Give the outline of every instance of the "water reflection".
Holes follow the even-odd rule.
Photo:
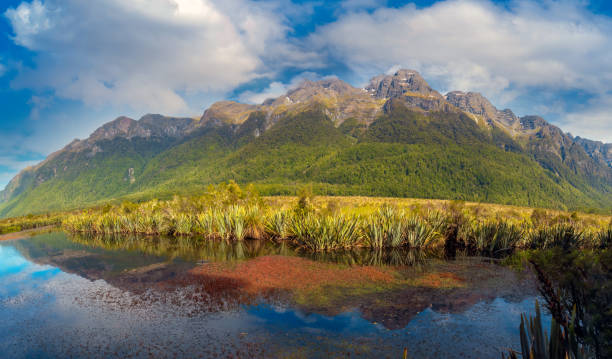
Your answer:
[[[331,353],[359,353],[367,355],[386,355],[400,351],[408,342],[414,355],[426,358],[434,340],[439,341],[437,354],[448,357],[465,357],[473,350],[476,357],[499,356],[500,345],[517,347],[519,313],[531,310],[536,290],[531,278],[518,276],[514,271],[476,258],[445,261],[425,252],[357,250],[330,254],[302,252],[286,244],[248,241],[241,243],[214,242],[188,238],[167,239],[163,238],[71,237],[55,232],[20,240],[0,242],[0,314],[6,321],[0,325],[0,352],[22,353],[14,357],[76,356],[148,356],[135,348],[151,350],[154,356],[163,357],[198,352],[205,357],[229,354],[228,349],[241,351],[242,356],[288,356],[326,357]],[[42,351],[28,351],[21,347],[30,338],[38,342]],[[477,342],[489,346],[484,351]],[[462,347],[464,356],[455,350]]]
[[[253,240],[237,242],[233,241],[211,240],[195,237],[157,237],[130,235],[99,235],[69,234],[70,241],[90,247],[103,248],[110,250],[137,251],[148,255],[163,256],[169,258],[179,258],[189,261],[233,261],[249,259],[267,255],[298,256],[304,257],[314,260],[348,265],[401,266],[413,266],[421,264],[428,258],[442,258],[441,254],[422,250],[401,248],[379,249],[358,248],[328,252],[312,252],[295,247],[285,241],[275,242],[259,240]]]
[[[418,249],[394,248],[380,249],[357,248],[349,250],[326,252],[313,252],[303,251],[299,254],[314,260],[349,265],[382,266],[405,266],[418,267],[424,264],[427,259],[442,258],[441,254],[426,251]]]

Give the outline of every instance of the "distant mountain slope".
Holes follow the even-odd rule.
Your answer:
[[[607,164],[608,166],[612,167],[612,144],[605,144],[599,141],[594,141],[578,137],[577,136],[574,140],[583,147],[588,154],[597,162],[603,165]]]
[[[198,119],[146,115],[138,121],[121,117],[100,127],[88,139],[74,141],[39,164],[23,171],[0,193],[0,216],[88,206],[108,200],[139,199],[197,193],[210,184],[232,179],[244,183],[253,182],[266,194],[294,193],[296,185],[311,183],[318,192],[327,194],[399,196],[458,199],[560,208],[612,208],[612,146],[571,136],[536,116],[518,117],[509,110],[499,110],[478,93],[449,92],[445,97],[433,90],[416,71],[400,70],[394,74],[375,77],[365,89],[355,88],[339,80],[307,81],[280,97],[255,105],[226,101],[215,103]]]

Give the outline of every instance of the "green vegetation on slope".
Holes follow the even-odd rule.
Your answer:
[[[200,193],[210,184],[230,180],[240,183],[252,183],[265,195],[292,194],[303,184],[310,184],[318,194],[385,196],[453,199],[566,209],[596,208],[609,210],[612,202],[611,185],[601,182],[593,183],[560,162],[548,161],[521,151],[519,145],[501,131],[491,131],[478,125],[465,114],[435,112],[427,114],[409,109],[400,103],[393,103],[388,113],[381,116],[368,127],[353,118],[336,128],[323,109],[315,106],[307,111],[285,115],[273,121],[260,112],[252,113],[243,125],[212,125],[203,127],[179,141],[160,138],[117,139],[101,143],[100,153],[70,152],[44,164],[45,180],[0,206],[0,215],[5,216],[52,210],[81,208],[112,200],[119,201],[126,199],[137,201],[155,198],[170,198],[173,194],[192,195]]]

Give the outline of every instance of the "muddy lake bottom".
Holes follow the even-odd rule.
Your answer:
[[[425,254],[403,251],[386,252],[365,250],[328,255],[303,253],[284,244],[250,242],[229,244],[200,242],[190,239],[91,239],[71,236],[60,231],[0,241],[0,357],[13,358],[215,358],[285,357],[296,358],[360,357],[399,358],[407,347],[409,358],[499,358],[503,350],[520,348],[518,328],[521,313],[532,314],[538,294],[535,279],[528,271],[519,272],[486,259],[464,257],[449,261],[430,257]]]

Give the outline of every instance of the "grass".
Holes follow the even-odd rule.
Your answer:
[[[87,151],[76,153],[65,151],[33,172],[26,172],[14,189],[16,195],[0,205],[0,216],[18,215],[38,211],[75,209],[80,207],[100,205],[108,201],[170,199],[173,194],[194,195],[203,191],[208,184],[233,179],[241,183],[254,183],[263,194],[292,194],[303,184],[312,183],[317,194],[441,198],[447,198],[566,209],[591,208],[609,213],[612,204],[609,182],[600,176],[586,176],[583,171],[570,169],[566,164],[588,164],[590,160],[586,154],[569,151],[565,160],[531,150],[528,143],[521,145],[500,131],[485,130],[464,114],[412,111],[395,100],[385,113],[375,117],[369,127],[363,122],[369,110],[346,125],[338,127],[329,117],[325,104],[305,103],[301,110],[277,113],[273,126],[264,131],[267,125],[265,112],[253,112],[240,128],[230,125],[204,128],[179,141],[159,138],[117,138],[97,142],[101,150],[93,157]],[[362,105],[352,104],[345,111],[351,112]],[[134,173],[135,181],[127,180],[128,173]],[[53,168],[65,169],[56,173]]]
[[[49,214],[34,215],[30,215],[19,217],[4,219],[0,220],[0,234],[4,234],[48,226],[55,225],[61,225],[62,219],[66,217],[66,213],[47,213]]]
[[[450,241],[468,253],[499,257],[510,254],[517,249],[566,248],[607,248],[612,242],[612,222],[609,216],[548,211],[518,207],[446,201],[353,197],[314,197],[307,188],[297,197],[261,198],[252,187],[242,188],[231,181],[216,187],[211,186],[204,195],[197,197],[176,197],[168,201],[153,200],[137,204],[127,202],[120,205],[110,205],[69,215],[62,222],[64,228],[72,232],[108,234],[132,234],[186,236],[197,236],[228,241],[242,241],[249,239],[285,240],[312,251],[327,251],[358,247],[380,248],[407,247],[419,249],[444,248]]]
[[[468,224],[464,227],[464,243],[465,247],[470,249],[474,252],[495,256],[501,253],[510,251],[520,246],[525,244],[521,242],[525,234],[523,229],[517,224],[501,220],[488,220],[484,221],[475,221]]]

